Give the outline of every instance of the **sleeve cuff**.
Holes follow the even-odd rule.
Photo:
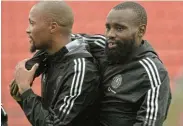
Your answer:
[[[28,97],[32,95],[34,95],[34,93],[32,89],[31,88],[29,89],[22,94],[21,97],[22,99],[26,99]]]

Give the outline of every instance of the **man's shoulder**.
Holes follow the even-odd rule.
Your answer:
[[[137,60],[132,66],[130,71],[127,75],[133,79],[128,79],[130,80],[128,81],[132,80],[131,81],[136,83],[139,84],[140,87],[146,87],[153,88],[158,86],[161,85],[164,80],[169,78],[168,72],[167,71],[164,65],[158,57],[144,57],[144,58]]]
[[[69,56],[63,61],[65,62],[64,65],[68,67],[64,67],[68,70],[65,71],[71,71],[78,72],[74,70],[79,69],[82,71],[82,70],[87,71],[96,71],[94,72],[98,71],[97,63],[96,62],[92,56],[84,54],[74,54]]]
[[[168,74],[168,71],[167,71],[165,66],[162,61],[161,61],[159,57],[145,57],[143,58],[139,60],[138,59],[139,66],[144,72],[145,73],[146,73],[153,76],[154,75],[156,75],[156,77],[160,76],[161,79],[163,74],[164,75]]]
[[[68,51],[68,53],[64,56],[68,59],[81,58],[83,58],[92,57],[91,53],[89,51],[89,47],[87,43],[84,43],[86,42],[82,39],[77,39],[73,41],[66,45],[66,47]]]
[[[95,49],[101,48],[104,49],[105,47],[106,41],[106,37],[104,35],[100,34],[89,34],[79,33],[77,34],[72,34],[71,36],[71,40],[76,40],[74,39],[82,38],[85,42],[89,44],[90,48]]]
[[[158,58],[148,57],[146,57],[133,61],[128,64],[123,66],[111,67],[111,69],[114,68],[113,72],[117,72],[123,76],[125,82],[126,82],[130,84],[131,83],[135,88],[135,84],[137,86],[151,88],[152,84],[154,84],[158,85],[162,83],[164,79],[169,78],[168,73],[164,65]]]

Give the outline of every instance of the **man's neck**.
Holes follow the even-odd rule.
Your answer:
[[[143,39],[141,38],[137,41],[136,46],[139,47],[142,43]]]
[[[51,48],[47,50],[48,54],[50,55],[54,54],[60,50],[62,48],[68,43],[70,42],[70,37],[68,37],[62,38],[60,37],[58,38],[53,41],[52,42]]]

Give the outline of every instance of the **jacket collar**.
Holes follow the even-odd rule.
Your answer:
[[[63,47],[57,52],[53,54],[48,56],[48,61],[51,62],[58,62],[64,58],[62,57],[64,57],[74,50],[80,46],[82,41],[77,40],[73,40],[75,41],[72,41],[67,44]]]

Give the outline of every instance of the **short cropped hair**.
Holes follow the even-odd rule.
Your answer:
[[[133,2],[125,2],[121,3],[117,5],[112,9],[117,10],[132,9],[137,15],[137,22],[140,26],[140,24],[144,24],[147,25],[147,15],[146,11],[143,6],[142,7],[139,3]]]
[[[71,8],[63,1],[43,1],[39,2],[36,6],[40,7],[40,10],[41,8],[51,20],[57,22],[57,23],[59,26],[63,26],[71,33],[74,21],[74,16]]]

